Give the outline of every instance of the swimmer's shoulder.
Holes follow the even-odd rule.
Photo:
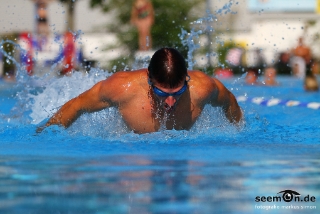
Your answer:
[[[195,70],[193,71],[189,71],[188,73],[190,77],[189,86],[191,95],[192,94],[194,98],[194,99],[200,101],[198,102],[203,102],[203,101],[208,99],[212,94],[216,92],[218,88],[214,79],[208,75],[201,71]]]
[[[141,82],[143,78],[146,85],[147,83],[147,78],[146,69],[140,69],[142,70],[126,71],[120,71],[115,73],[99,83],[97,84],[100,84],[100,92],[106,96],[111,98],[115,100],[122,99],[128,99],[128,97],[132,97],[136,93],[137,89],[140,85],[140,81]]]
[[[215,78],[211,77],[205,73],[199,70],[191,70],[193,71],[188,71],[188,73],[190,77],[190,83],[192,83],[196,85],[210,87],[214,87],[216,82],[215,83]]]
[[[103,83],[108,84],[115,84],[122,85],[127,83],[132,82],[138,79],[141,79],[141,77],[146,77],[147,71],[147,69],[139,69],[141,70],[125,71],[119,71],[106,78],[103,82]]]

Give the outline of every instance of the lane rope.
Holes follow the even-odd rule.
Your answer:
[[[237,99],[238,102],[247,102],[254,103],[258,105],[270,107],[273,106],[278,106],[276,105],[291,107],[304,107],[316,110],[319,110],[320,108],[320,103],[318,102],[303,102],[292,100],[283,100],[276,98],[267,99],[263,97],[257,97],[249,98],[245,96],[238,96]]]

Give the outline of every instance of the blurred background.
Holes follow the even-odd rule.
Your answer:
[[[240,74],[246,71],[242,68],[247,68],[257,63],[257,56],[263,57],[264,66],[272,65],[279,61],[280,53],[287,53],[292,57],[292,51],[298,44],[301,37],[305,45],[310,49],[314,62],[318,64],[320,40],[319,36],[320,0],[240,0],[236,1],[222,0],[151,0],[154,10],[154,23],[151,30],[152,48],[144,52],[138,51],[138,33],[136,28],[130,23],[133,1],[123,0],[12,0],[2,2],[0,13],[1,58],[0,75],[4,77],[12,75],[17,70],[15,61],[23,64],[30,75],[48,69],[58,69],[61,75],[73,69],[90,71],[90,67],[98,67],[109,71],[128,70],[135,67],[139,53],[149,58],[155,50],[162,47],[169,46],[178,48],[188,60],[190,69],[200,69],[212,75],[219,69],[232,68],[233,74]],[[65,55],[75,55],[69,60],[73,62],[72,66],[60,65],[69,61]],[[67,42],[67,32],[72,34],[70,38],[73,44]]]

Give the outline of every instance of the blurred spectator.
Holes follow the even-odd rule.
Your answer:
[[[233,74],[243,74],[243,69],[242,69],[244,65],[243,64],[244,51],[243,49],[238,47],[234,47],[234,48],[229,49],[226,55],[226,63],[227,63],[229,68],[231,68]]]
[[[21,64],[25,67],[26,70],[29,75],[33,75],[34,61],[33,57],[34,51],[33,43],[31,34],[28,32],[21,32],[19,38],[19,44],[21,48],[20,57]]]
[[[311,51],[309,47],[304,44],[304,42],[303,37],[299,37],[298,42],[298,46],[292,50],[292,54],[295,56],[301,57],[305,60],[306,64],[311,58]]]
[[[133,5],[132,8],[131,19],[131,23],[137,27],[139,35],[139,50],[142,51],[146,51],[152,49],[152,40],[150,31],[152,26],[154,22],[154,12],[152,4],[150,0],[136,0]]]
[[[258,84],[257,80],[258,80],[259,75],[261,75],[261,74],[264,69],[266,65],[266,63],[263,55],[261,49],[257,48],[252,51],[251,51],[246,54],[247,68],[247,73],[245,79],[245,80],[247,84]]]
[[[37,39],[38,41],[37,48],[41,51],[47,43],[48,37],[50,32],[49,29],[48,19],[47,12],[47,7],[50,0],[33,0],[35,1],[36,9],[36,29]]]
[[[291,58],[290,65],[291,66],[293,75],[300,78],[304,78],[305,77],[306,69],[306,64],[303,58],[294,56]]]
[[[258,71],[257,69],[249,68],[248,67],[247,73],[245,78],[245,82],[250,85],[255,85],[259,82],[257,82],[259,74],[258,75]]]
[[[250,70],[254,70],[256,71],[258,75],[260,75],[266,66],[266,63],[265,58],[262,52],[262,49],[258,48],[257,48],[252,51],[248,53],[247,57],[247,61],[248,67]]]
[[[271,86],[274,85],[278,85],[277,81],[276,80],[277,71],[276,70],[274,67],[267,67],[264,71],[264,81],[265,85]]]
[[[63,66],[60,73],[61,75],[65,75],[70,74],[73,69],[74,69],[76,62],[76,48],[74,35],[70,32],[66,32],[64,36],[64,48],[63,53],[64,55]]]
[[[319,86],[317,80],[318,79],[314,76],[306,76],[304,82],[304,89],[307,91],[317,91],[319,90]]]
[[[318,65],[314,60],[310,60],[310,63],[307,64],[306,69],[306,73],[304,81],[304,87],[306,91],[318,91],[319,89],[319,88],[316,75],[318,70]]]
[[[83,61],[82,56],[82,51],[78,52],[77,49],[75,41],[75,37],[72,33],[68,31],[63,36],[63,46],[62,50],[58,53],[58,55],[55,59],[51,60],[46,60],[45,65],[46,66],[50,66],[54,64],[58,64],[59,74],[60,75],[71,75],[72,71],[78,68],[79,63]]]
[[[233,77],[233,73],[232,69],[228,68],[217,68],[216,70],[215,68],[214,74],[216,78],[220,79],[224,79]]]
[[[277,74],[282,75],[292,75],[292,69],[290,65],[290,54],[287,52],[282,52],[279,54],[279,58],[277,62],[275,63],[274,67],[276,70]]]
[[[306,67],[311,63],[312,58],[312,54],[310,48],[304,44],[303,37],[299,37],[297,47],[292,50],[292,56],[293,54],[291,66],[293,69],[293,74],[301,78],[304,78],[306,74]]]

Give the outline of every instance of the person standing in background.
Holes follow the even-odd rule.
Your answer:
[[[20,55],[20,57],[21,65],[24,66],[25,70],[27,71],[28,75],[33,75],[34,63],[35,63],[33,57],[34,53],[34,49],[33,45],[32,36],[30,33],[26,32],[21,32],[19,36],[19,44],[21,48]]]
[[[292,59],[292,66],[294,75],[301,78],[304,78],[306,74],[306,67],[311,63],[312,55],[310,48],[304,44],[304,42],[303,37],[300,37],[299,36],[297,48],[296,46],[291,52],[293,56]]]
[[[58,64],[58,71],[59,69],[58,75],[60,76],[65,75],[69,76],[71,75],[73,71],[78,69],[78,63],[83,60],[81,54],[79,56],[78,53],[76,43],[75,41],[76,39],[75,35],[72,32],[69,31],[65,32],[61,39],[62,39],[62,43],[63,49],[62,47],[59,53],[54,59],[45,61],[45,66],[51,66],[54,64]]]
[[[296,57],[303,59],[303,72],[298,71],[300,75],[299,76],[303,78],[304,78],[304,89],[307,91],[318,91],[319,89],[318,83],[317,81],[316,74],[318,70],[317,62],[315,60],[312,55],[312,53],[309,47],[305,45],[302,37],[300,37],[298,46],[294,49],[293,48],[292,54]],[[294,65],[294,69],[299,69],[299,68],[295,63]]]
[[[131,15],[131,23],[137,27],[139,36],[139,50],[142,51],[147,51],[151,49],[152,49],[152,47],[151,28],[154,22],[154,12],[152,4],[150,0],[136,0],[133,4]]]
[[[304,44],[303,37],[300,37],[298,40],[298,46],[295,48],[294,48],[292,52],[294,56],[302,57],[307,65],[311,58],[311,51],[309,47]]]
[[[72,32],[68,31],[64,34],[64,42],[63,55],[63,59],[62,68],[60,72],[60,75],[71,75],[71,72],[75,69],[76,61],[77,63],[76,55],[76,51],[75,38]]]
[[[292,75],[292,69],[290,65],[290,53],[286,52],[281,52],[277,61],[274,66],[277,72],[277,74],[282,75]]]
[[[315,59],[311,59],[309,63],[306,66],[306,71],[304,81],[304,89],[307,91],[317,91],[319,90],[319,86],[317,78],[318,69],[318,64]]]
[[[43,48],[43,47],[47,42],[49,34],[49,26],[48,22],[47,9],[48,1],[46,0],[37,0],[36,3],[36,13],[37,33],[36,31],[38,38],[38,47],[41,51]]]

